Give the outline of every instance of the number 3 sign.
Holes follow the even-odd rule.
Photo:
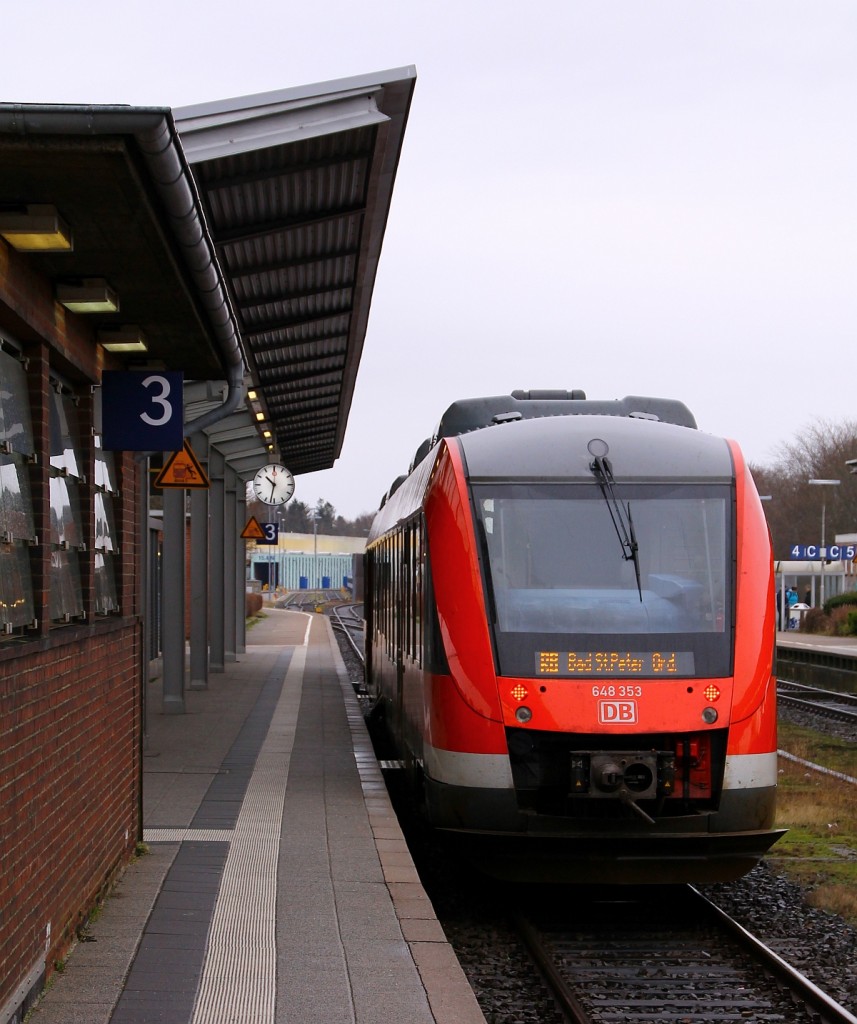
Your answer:
[[[103,446],[105,450],[149,451],[177,451],[183,447],[183,372],[148,371],[142,372],[104,371],[102,375],[102,426]]]

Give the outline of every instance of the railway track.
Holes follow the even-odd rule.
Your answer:
[[[570,1024],[723,1024],[736,1020],[749,1024],[857,1024],[857,1017],[831,999],[692,887],[677,887],[657,896],[615,896],[568,908],[539,908],[518,917],[515,924],[540,974],[551,989],[561,1013]]]
[[[840,721],[857,723],[857,696],[844,692],[821,689],[778,677],[777,688],[777,696],[780,704],[812,711],[825,717]]]
[[[350,649],[361,665],[365,664],[364,647],[364,633],[365,629],[362,617],[362,605],[357,604],[335,606],[331,612],[331,619],[334,630],[341,635],[345,637]]]

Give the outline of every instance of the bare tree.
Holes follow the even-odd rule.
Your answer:
[[[769,467],[751,466],[752,472],[760,493],[771,497],[764,504],[774,544],[775,559],[788,559],[793,544],[820,544],[822,505],[825,513],[825,540],[830,545],[837,533],[857,532],[857,476],[850,474],[845,461],[857,457],[857,421],[850,420],[837,423],[819,420],[802,429],[777,449],[774,465]],[[818,487],[807,483],[811,479],[839,479],[840,486]]]

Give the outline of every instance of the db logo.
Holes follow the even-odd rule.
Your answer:
[[[606,724],[620,723],[629,724],[637,722],[637,708],[636,701],[627,700],[623,701],[611,701],[601,700],[599,704],[599,722]]]

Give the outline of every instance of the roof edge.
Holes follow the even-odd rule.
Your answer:
[[[170,108],[117,105],[56,105],[0,103],[0,134],[24,137],[46,135],[93,137],[119,135],[132,138],[149,169],[152,181],[167,214],[168,221],[186,268],[196,287],[200,303],[206,313],[212,334],[218,344],[229,379],[239,382],[243,379],[244,358],[237,322],[202,212],[202,207]]]
[[[252,107],[276,106],[285,103],[291,104],[305,100],[325,101],[336,95],[347,93],[378,89],[388,85],[417,79],[416,68],[413,64],[398,68],[312,84],[293,87],[175,108],[173,112],[177,121],[185,121],[222,114],[229,114]]]

